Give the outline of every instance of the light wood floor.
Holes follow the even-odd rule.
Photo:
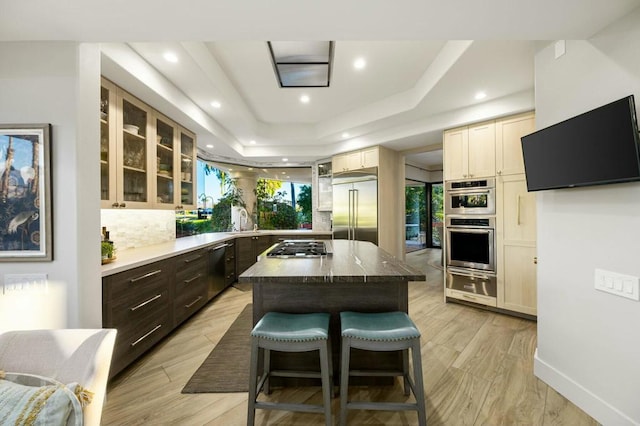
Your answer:
[[[442,271],[437,268],[441,253],[437,250],[428,250],[408,254],[407,262],[426,272],[427,281],[410,283],[410,315],[422,332],[422,351],[428,425],[598,425],[595,421],[533,375],[533,355],[536,345],[536,323],[455,304],[443,302]],[[251,302],[251,292],[229,288],[138,362],[114,379],[109,387],[102,424],[111,425],[246,425],[247,393],[214,394],[181,394],[181,389],[210,352],[246,304]],[[412,412],[350,411],[349,425],[416,425],[418,416]],[[324,425],[323,415],[257,410],[256,425]],[[404,401],[399,380],[396,386],[383,388],[351,388],[350,398]],[[320,388],[310,387],[274,391],[269,399],[321,403]],[[338,423],[339,403],[337,397],[333,402],[334,424]]]

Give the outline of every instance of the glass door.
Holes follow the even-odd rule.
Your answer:
[[[116,86],[112,83],[102,78],[101,84],[100,97],[100,174],[101,177],[100,186],[101,208],[111,208],[119,206],[117,198],[116,181],[117,170],[116,163],[117,156],[116,143],[116,109]]]
[[[174,177],[174,139],[175,127],[165,121],[167,120],[156,119],[156,204],[171,206],[173,208],[175,204]]]
[[[184,129],[181,129],[180,140],[180,195],[180,203],[183,209],[192,208],[196,205],[195,190],[194,172],[195,170],[195,137],[191,134],[187,133]]]
[[[124,202],[149,203],[148,190],[147,137],[147,119],[148,115],[147,111],[134,104],[135,101],[127,99],[123,96],[122,103],[123,118],[122,133],[122,166],[123,180],[122,178],[123,190],[122,198]]]
[[[433,183],[429,185],[430,187],[429,195],[430,201],[430,221],[431,225],[430,240],[431,242],[430,247],[442,247],[442,241],[444,240],[443,211],[443,183]]]
[[[427,183],[416,181],[406,179],[405,184],[405,237],[406,253],[427,248],[427,232],[428,234],[427,223],[428,214],[427,207]]]

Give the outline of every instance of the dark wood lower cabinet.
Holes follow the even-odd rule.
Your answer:
[[[175,258],[175,264],[176,274],[174,284],[174,302],[173,300],[174,327],[176,327],[206,304],[208,300],[207,296],[208,276],[207,249],[201,249],[179,256]]]
[[[110,374],[110,378],[120,372],[205,305],[209,299],[209,280],[212,273],[209,263],[209,250],[216,244],[167,259],[104,277],[102,293],[103,299],[103,328],[114,328],[118,330]],[[239,275],[256,262],[257,256],[272,245],[273,239],[271,235],[262,235],[236,238],[227,242],[224,254],[224,285],[228,286],[234,283]]]
[[[173,326],[171,311],[172,303],[171,284],[175,275],[173,262],[157,262],[107,277],[103,278],[103,327],[108,328],[116,328],[118,332],[114,349],[110,375],[115,375],[167,335]]]

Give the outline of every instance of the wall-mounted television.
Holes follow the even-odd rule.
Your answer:
[[[633,95],[626,97],[535,132],[521,138],[528,191],[534,191],[635,181],[640,180],[640,138]]]

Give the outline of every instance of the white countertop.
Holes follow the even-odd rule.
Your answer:
[[[266,230],[264,231],[253,231],[208,233],[187,237],[178,238],[172,241],[155,245],[120,251],[118,251],[116,260],[111,263],[103,265],[101,271],[103,277],[111,275],[185,253],[216,243],[222,243],[240,237],[244,237],[260,235],[308,235],[311,237],[315,235],[331,235],[331,231],[289,230]]]

